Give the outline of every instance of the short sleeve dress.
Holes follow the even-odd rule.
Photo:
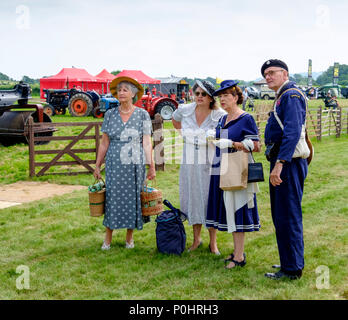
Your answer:
[[[152,127],[150,116],[145,110],[136,107],[129,119],[125,124],[122,120],[117,107],[106,111],[101,131],[108,135],[110,142],[105,161],[106,195],[105,213],[103,223],[103,225],[111,229],[118,229],[125,228],[142,230],[144,221],[142,216],[141,207],[140,193],[143,187],[146,172],[145,165],[145,156],[142,144],[144,135],[151,135]]]
[[[258,191],[258,187],[257,183],[248,183],[247,189],[234,191],[224,191],[219,187],[220,179],[220,168],[221,150],[217,147],[212,167],[209,191],[208,206],[206,222],[206,227],[213,227],[221,231],[234,232],[243,232],[258,231],[260,227],[256,198],[256,194]],[[233,141],[238,142],[248,139],[255,141],[259,140],[257,127],[254,119],[250,114],[244,113],[238,118],[225,125],[226,121],[227,115],[223,116],[220,120],[216,132],[216,138],[227,138]],[[227,152],[235,152],[236,150],[228,147]],[[249,162],[252,162],[252,158],[249,153]],[[226,152],[226,149],[222,149],[222,152]]]
[[[200,126],[198,126],[195,115],[196,103],[180,105],[173,115],[174,120],[181,122],[182,132],[184,143],[183,154],[181,163],[179,181],[180,209],[188,215],[188,221],[190,225],[201,224],[205,225],[210,177],[210,170],[215,148],[211,144],[207,144],[206,133],[209,130],[215,130],[218,122],[222,115],[227,113],[220,108],[213,110]]]

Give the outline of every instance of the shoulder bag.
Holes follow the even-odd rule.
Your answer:
[[[308,136],[308,134],[306,128],[306,120],[305,122],[302,126],[302,128],[300,138],[296,146],[294,153],[292,157],[295,158],[300,157],[306,159],[309,165],[311,161],[314,154],[314,148]],[[284,130],[284,126],[281,121],[276,111],[276,102],[274,105],[274,115],[278,123],[282,130]],[[300,93],[304,99],[306,104],[306,111],[308,111],[308,108],[307,101],[303,94],[300,90],[295,88],[290,88],[292,89],[285,90],[278,99],[279,100],[284,93],[290,90],[294,90]]]

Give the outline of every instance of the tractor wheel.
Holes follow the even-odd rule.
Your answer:
[[[66,108],[58,108],[60,109],[56,109],[55,112],[56,115],[65,115],[66,113]]]
[[[93,108],[93,102],[86,94],[80,93],[73,95],[69,102],[68,107],[71,116],[81,117],[84,116],[88,116],[91,112]]]
[[[266,94],[267,95],[264,95],[263,99],[265,100],[269,100],[270,98],[270,96]]]
[[[100,111],[100,109],[101,108],[97,107],[93,109],[93,117],[98,118],[102,118],[104,117],[104,113]]]
[[[172,115],[176,108],[175,107],[174,103],[173,103],[169,101],[162,101],[164,102],[160,102],[156,107],[155,113],[159,113],[161,116],[163,120],[170,120],[172,119]]]
[[[43,109],[43,112],[50,117],[55,115],[56,114],[55,109],[53,106],[49,105],[45,105]]]

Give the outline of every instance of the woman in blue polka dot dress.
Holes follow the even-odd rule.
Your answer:
[[[144,110],[132,104],[143,96],[144,89],[137,81],[128,77],[121,77],[113,80],[110,86],[110,92],[120,101],[120,107],[109,109],[105,114],[104,121],[101,130],[103,134],[96,162],[96,168],[94,174],[95,178],[101,178],[100,167],[105,157],[106,202],[103,225],[107,228],[102,250],[110,249],[113,230],[127,228],[126,239],[126,248],[134,248],[133,229],[143,229],[143,219],[141,209],[140,193],[143,187],[145,178],[151,180],[156,176],[154,162],[152,156],[152,144],[151,139],[152,123],[149,114]],[[150,165],[146,176],[145,163]]]

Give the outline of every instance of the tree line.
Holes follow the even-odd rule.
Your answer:
[[[333,66],[330,66],[327,70],[320,75],[317,79],[312,81],[313,85],[320,86],[328,83],[332,83],[333,77]],[[339,64],[339,79],[338,84],[344,86],[348,86],[348,65],[344,64]],[[295,81],[300,85],[307,85],[307,76],[303,76],[302,74],[294,74],[290,76],[290,80]],[[24,75],[21,80],[29,84],[39,84],[39,79],[33,79],[28,76]],[[5,81],[16,81],[5,74],[0,72],[0,80]],[[190,78],[184,77],[184,79],[191,87],[198,78]],[[253,84],[254,81],[250,81],[238,80],[241,85],[249,86]],[[199,80],[207,80],[211,82],[216,86],[216,78],[209,77]],[[117,70],[110,73],[116,75],[122,71]]]

